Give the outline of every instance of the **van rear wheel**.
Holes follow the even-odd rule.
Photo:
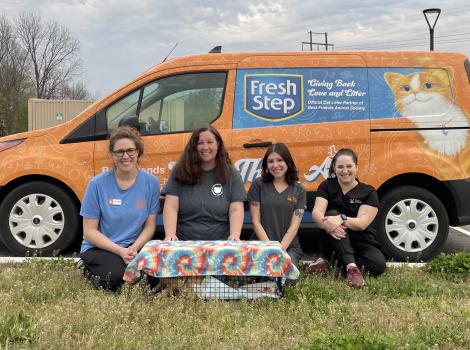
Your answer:
[[[384,195],[380,202],[381,206],[377,219],[377,229],[378,239],[385,254],[392,259],[399,261],[409,260],[414,261],[431,259],[441,250],[446,241],[449,230],[449,221],[447,213],[441,201],[432,193],[425,189],[415,186],[401,186],[393,189]]]
[[[20,185],[6,196],[0,207],[0,237],[9,251],[17,256],[24,256],[34,254],[49,256],[56,252],[62,252],[72,243],[79,230],[78,209],[70,195],[59,187],[47,182],[37,181]]]

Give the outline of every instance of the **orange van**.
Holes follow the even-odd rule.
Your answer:
[[[165,184],[174,163],[179,157],[193,129],[208,122],[220,131],[230,151],[231,157],[247,186],[259,175],[261,158],[267,146],[274,142],[284,142],[290,147],[309,195],[308,204],[311,211],[317,186],[326,177],[332,156],[342,147],[352,147],[359,154],[359,178],[378,189],[381,206],[376,222],[379,238],[385,253],[395,259],[429,259],[440,250],[448,235],[449,224],[456,226],[470,223],[470,156],[469,126],[470,106],[470,63],[464,54],[445,52],[291,52],[213,53],[176,58],[157,65],[87,109],[70,122],[50,128],[0,138],[0,237],[8,249],[19,256],[37,250],[44,254],[66,249],[81,233],[79,206],[87,183],[92,176],[111,166],[106,140],[111,130],[122,124],[139,126],[145,142],[145,154],[141,165]],[[308,212],[304,219],[307,225],[312,222]]]

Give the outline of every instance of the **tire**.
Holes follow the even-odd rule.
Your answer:
[[[70,195],[59,187],[47,182],[37,181],[20,185],[8,194],[0,206],[0,237],[9,251],[17,256],[25,256],[35,254],[42,256],[48,256],[64,251],[75,239],[80,229],[78,213],[78,209]]]
[[[398,261],[426,261],[434,257],[442,248],[447,238],[449,230],[449,220],[445,208],[439,199],[432,193],[425,189],[414,186],[403,186],[392,189],[384,195],[380,202],[380,208],[376,223],[377,229],[377,236],[383,251],[388,257]]]

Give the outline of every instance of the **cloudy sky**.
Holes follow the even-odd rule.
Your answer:
[[[65,25],[81,43],[81,55],[84,65],[84,80],[93,94],[103,97],[151,66],[162,61],[174,45],[179,43],[170,57],[206,52],[216,45],[222,45],[225,52],[263,50],[297,51],[302,49],[302,41],[309,41],[308,31],[328,33],[328,42],[334,44],[334,50],[358,49],[413,50],[429,50],[429,29],[422,13],[422,9],[440,7],[442,12],[435,29],[435,50],[463,51],[470,56],[470,4],[469,0],[427,1],[379,0],[375,1],[259,0],[52,0],[0,0],[0,11],[13,21],[20,11],[36,11],[45,19],[59,22]],[[324,42],[324,35],[313,35],[313,42]],[[310,46],[304,45],[304,50],[308,50]]]

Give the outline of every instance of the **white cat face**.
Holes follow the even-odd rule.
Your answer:
[[[422,135],[424,141],[430,148],[443,155],[452,156],[458,153],[464,147],[467,140],[467,130],[459,128],[469,125],[468,119],[464,112],[452,102],[452,94],[447,73],[441,69],[425,70],[418,73],[412,73],[407,75],[389,72],[384,74],[384,78],[394,95],[396,106],[401,115],[411,121],[419,128],[418,132]],[[448,128],[458,127],[456,130]],[[432,130],[427,128],[437,128]]]
[[[452,104],[445,96],[433,89],[433,84],[425,79],[419,74],[413,74],[410,78],[409,83],[399,87],[402,92],[400,95],[401,109],[402,115],[406,117],[416,116],[427,117],[433,116],[437,117],[442,116],[451,108]]]

